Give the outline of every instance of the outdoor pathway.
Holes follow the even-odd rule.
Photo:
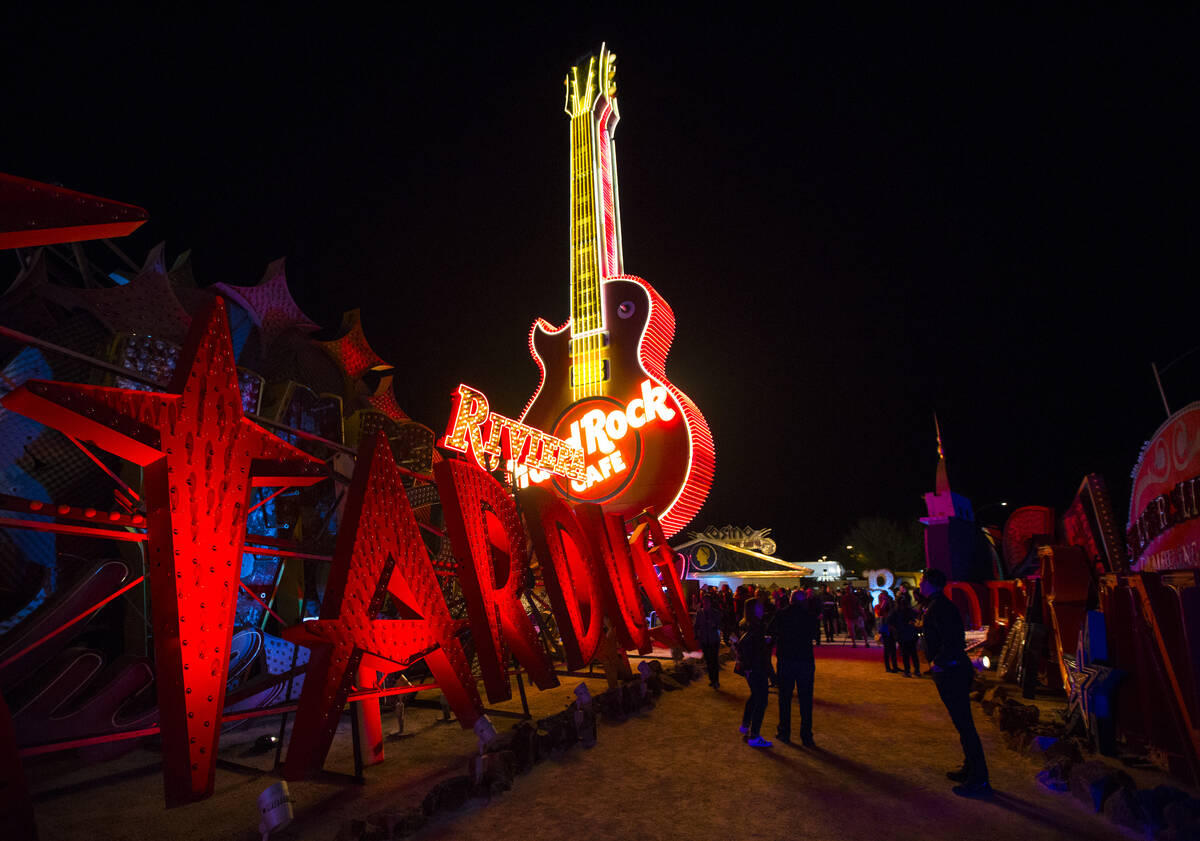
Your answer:
[[[1132,839],[1068,795],[1043,791],[1034,780],[1036,766],[1001,745],[998,729],[976,711],[997,795],[990,803],[955,798],[943,773],[962,761],[957,737],[930,681],[885,674],[879,648],[853,650],[839,645],[818,648],[814,751],[779,743],[769,751],[746,747],[737,731],[748,689],[726,664],[720,692],[699,681],[682,690],[662,694],[656,707],[618,725],[601,725],[597,746],[540,763],[489,804],[477,799],[461,810],[437,817],[415,837],[419,839],[590,841],[821,839],[880,841],[1092,839]],[[224,733],[214,795],[204,802],[165,811],[158,754],[153,742],[107,763],[88,764],[66,753],[43,757],[27,766],[42,840],[87,838],[91,841],[258,841],[255,798],[278,778],[270,771],[273,755],[254,751],[254,739],[279,730],[276,718]],[[436,709],[411,709],[407,727],[413,738],[387,742],[385,763],[366,769],[366,785],[356,785],[341,774],[352,770],[350,731],[345,717],[322,776],[290,785],[297,817],[274,841],[333,841],[352,819],[418,805],[436,781],[464,772],[477,740],[454,723],[440,725]],[[530,691],[529,702],[535,718],[561,711],[571,701],[578,678],[564,678],[561,686],[546,692]],[[772,694],[763,729],[770,739],[777,723],[777,699]],[[511,711],[521,708],[516,692],[512,701],[496,706]],[[604,681],[589,678],[592,694],[604,691]],[[514,719],[495,715],[496,726],[505,730]]]
[[[964,800],[953,795],[943,772],[961,764],[959,742],[930,680],[885,674],[875,646],[871,653],[820,648],[815,698],[815,751],[777,742],[771,750],[746,747],[737,730],[748,689],[727,664],[720,692],[707,688],[704,680],[661,697],[657,710],[621,725],[602,728],[596,748],[572,751],[563,761],[543,763],[516,780],[512,790],[486,805],[480,802],[428,825],[416,838],[429,839],[605,839],[853,839],[901,841],[905,839],[1124,839],[1131,838],[1068,795],[1046,792],[1034,782],[1035,766],[1000,744],[999,731],[976,711],[997,795],[989,802]],[[777,699],[773,692],[762,731],[770,739],[777,720]]]

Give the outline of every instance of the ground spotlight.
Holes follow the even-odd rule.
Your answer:
[[[263,841],[267,841],[271,832],[284,829],[290,824],[294,816],[292,801],[286,781],[280,781],[263,791],[259,796],[257,802],[261,817],[259,828]]]

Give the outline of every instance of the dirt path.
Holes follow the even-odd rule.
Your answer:
[[[593,750],[573,749],[562,760],[542,762],[491,803],[476,800],[458,812],[439,817],[418,834],[418,839],[528,839],[532,841],[624,839],[821,839],[887,841],[973,838],[981,830],[988,839],[1131,839],[1068,795],[1045,792],[1033,781],[1035,767],[1000,744],[999,733],[989,720],[979,725],[998,796],[990,803],[955,798],[943,774],[962,761],[957,739],[931,682],[885,674],[876,647],[867,652],[822,648],[817,670],[815,724],[816,751],[780,744],[767,751],[745,747],[737,730],[748,690],[726,665],[719,693],[700,682],[661,697],[657,708],[616,726],[602,726]],[[255,797],[278,778],[268,772],[274,754],[257,755],[249,748],[258,735],[278,731],[272,720],[224,735],[215,793],[208,801],[168,812],[164,810],[158,754],[146,747],[106,763],[88,766],[69,756],[44,757],[28,767],[42,839],[237,841],[258,839]],[[387,761],[367,769],[365,786],[333,773],[292,785],[297,821],[275,841],[331,841],[349,820],[418,804],[435,781],[464,772],[476,738],[453,724],[439,724],[436,710],[413,709],[407,723],[413,738],[386,743]],[[570,702],[579,679],[563,678],[562,687],[529,696],[535,718],[558,712]],[[343,726],[325,767],[333,772],[352,770],[349,726]],[[777,699],[772,694],[762,732],[770,739],[777,722]],[[604,690],[603,680],[589,680],[593,694]],[[516,693],[501,709],[519,710]],[[494,718],[501,730],[511,726],[511,718]]]
[[[486,839],[524,837],[532,839],[793,839],[920,839],[973,837],[981,829],[991,839],[1128,839],[1123,833],[1067,795],[1046,793],[1033,781],[1034,766],[1000,744],[996,727],[986,720],[980,726],[997,795],[992,802],[965,801],[953,795],[943,773],[962,762],[957,738],[930,680],[888,675],[880,662],[863,660],[857,657],[819,660],[815,698],[815,751],[777,743],[770,751],[745,747],[737,730],[748,689],[727,667],[719,693],[707,688],[704,681],[663,696],[657,709],[638,720],[602,730],[598,745],[590,751],[575,751],[560,763],[544,763],[516,781],[513,790],[487,805],[478,804],[426,826],[417,839]],[[772,694],[762,732],[769,739],[777,721],[777,698]]]

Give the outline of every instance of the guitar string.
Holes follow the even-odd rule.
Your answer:
[[[579,265],[578,238],[578,196],[579,184],[578,155],[578,120],[576,116],[571,121],[572,214],[571,235],[572,261],[572,334],[579,327],[581,284]],[[572,339],[570,376],[573,402],[578,399],[578,388],[580,379],[575,344]],[[573,110],[578,111],[578,94],[577,87],[574,93]]]
[[[590,381],[588,392],[589,396],[599,395],[600,379],[599,329],[599,300],[600,274],[598,262],[598,241],[599,221],[596,214],[596,151],[595,141],[596,123],[594,115],[595,100],[592,96],[591,84],[589,84],[589,101],[587,130],[588,203],[589,217],[591,221],[588,227],[588,269],[591,275],[589,290],[590,297],[589,320]],[[593,67],[589,65],[589,77],[591,77]]]

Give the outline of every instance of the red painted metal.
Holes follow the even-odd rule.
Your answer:
[[[56,533],[108,539],[129,542],[143,542],[147,540],[146,532],[132,532],[113,529],[106,529],[58,523],[47,521],[35,521],[16,518],[6,518],[0,517],[0,527],[7,528],[18,528]]]
[[[581,504],[576,506],[575,512],[590,542],[598,551],[604,574],[599,576],[606,612],[612,621],[622,650],[637,649],[640,654],[648,654],[652,649],[651,638],[641,606],[638,591],[638,582],[633,566],[624,520],[620,515],[608,514],[597,504]]]
[[[67,433],[62,433],[78,448],[97,466],[118,484],[125,493],[135,502],[140,501],[140,496],[123,480],[106,465],[87,447],[81,442]]]
[[[125,731],[77,739],[67,740],[21,748],[18,755],[22,758],[112,743],[149,736],[156,735],[160,732],[160,728],[156,726],[137,730]]]
[[[247,513],[252,513],[264,505],[269,502],[289,488],[285,487],[280,487],[266,497],[261,500],[251,507]]]
[[[455,554],[462,560],[457,574],[466,602],[488,699],[493,703],[511,698],[512,691],[507,666],[514,654],[538,687],[544,690],[559,685],[531,622],[519,598],[527,586],[526,535],[512,497],[494,478],[473,464],[458,460],[446,460],[434,465],[447,528]]]
[[[667,542],[662,526],[652,511],[646,510],[638,518],[638,523],[629,539],[635,569],[650,603],[658,615],[661,624],[653,630],[664,643],[680,645],[690,651],[699,650],[674,561],[674,554]]]
[[[354,702],[352,714],[356,716],[359,729],[359,756],[363,765],[374,765],[383,762],[385,757],[382,716],[379,703],[374,699],[367,701]],[[371,669],[359,668],[359,683],[376,682],[378,673]]]
[[[253,590],[243,582],[239,582],[242,589],[255,601],[259,604],[273,617],[283,626],[289,624],[284,620],[261,598]]]
[[[17,752],[21,758],[112,743],[149,736],[157,735],[161,730],[158,726],[134,730],[124,731],[21,748]],[[419,685],[397,687],[389,689],[353,692],[348,697],[348,701],[360,701],[404,694],[413,694],[423,691],[437,690],[441,687],[436,683],[424,683]],[[267,708],[227,713],[222,716],[222,722],[229,722],[297,712],[298,706],[293,704]]]
[[[22,248],[67,242],[75,242],[93,239],[124,237],[148,220],[148,213],[143,208],[11,175],[0,173],[0,249]]]
[[[289,780],[304,778],[319,770],[328,752],[359,667],[372,667],[383,660],[388,671],[423,656],[464,728],[472,727],[482,708],[470,667],[456,633],[467,623],[450,617],[386,438],[377,433],[361,449],[347,499],[319,619],[285,630],[285,638],[310,648],[312,653],[283,774]],[[377,619],[389,593],[404,619]]]
[[[147,554],[152,595],[157,687],[162,722],[164,787],[169,808],[209,796],[212,790],[246,517],[252,486],[312,485],[326,476],[325,464],[275,437],[244,416],[224,301],[218,297],[193,322],[173,378],[172,394],[32,380],[2,398],[3,406],[95,444],[144,468],[144,494],[148,508]]]
[[[547,488],[533,486],[521,492],[520,497],[530,528],[534,549],[541,562],[546,588],[565,650],[568,670],[581,670],[595,657],[603,636],[604,604],[599,578],[603,570],[592,546],[569,505]]]
[[[320,555],[281,549],[270,547],[258,547],[246,546],[241,550],[245,553],[259,555],[272,555],[282,557],[287,557],[311,560],[323,562],[332,562],[332,557],[325,555]]]

